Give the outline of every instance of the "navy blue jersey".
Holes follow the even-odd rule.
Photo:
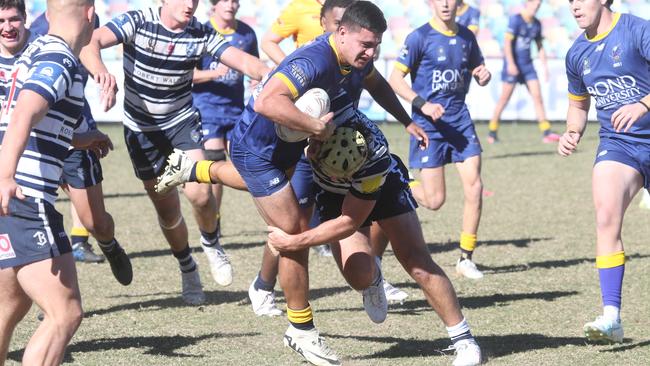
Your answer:
[[[25,150],[18,163],[15,179],[25,195],[54,203],[62,171],[63,161],[67,155],[74,133],[80,119],[84,103],[83,94],[84,90],[82,77],[78,70],[78,61],[66,43],[57,36],[46,35],[37,38],[27,47],[15,63],[6,93],[0,126],[0,139],[3,138],[18,96],[22,90],[29,90],[42,96],[49,103],[49,109],[45,117],[32,128]]]
[[[480,11],[476,8],[465,4],[457,9],[456,19],[456,23],[466,27],[472,31],[475,32],[479,27]]]
[[[290,90],[294,99],[298,98],[308,90],[314,88],[320,88],[326,91],[332,102],[344,91],[342,86],[351,75],[357,75],[351,67],[340,65],[332,35],[326,34],[317,38],[311,43],[298,49],[284,59],[282,63],[271,73],[270,78],[276,78],[282,81]],[[259,114],[254,111],[255,97],[258,93],[254,93],[247,105],[233,132],[232,140],[242,143],[251,152],[270,161],[297,161],[305,145],[305,141],[293,142],[285,142],[278,137],[275,131],[274,122]]]
[[[201,113],[203,119],[210,119],[214,117],[223,118],[232,118],[239,117],[243,110],[244,104],[244,74],[230,68],[227,74],[209,82],[194,84],[192,91],[194,104]],[[229,32],[222,31],[209,21],[204,25],[211,26],[223,35],[226,40],[233,46],[256,57],[259,57],[257,39],[254,30],[246,24],[237,20],[236,30]],[[197,68],[201,70],[215,70],[219,64],[218,58],[211,55],[206,55],[201,60]]]
[[[591,39],[587,38],[585,34],[580,35],[568,52],[566,58],[569,97],[575,100],[582,100],[591,97],[595,104],[600,125],[600,136],[627,140],[648,142],[650,138],[650,112],[633,124],[628,132],[616,132],[611,125],[611,115],[623,105],[635,103],[650,93],[650,22],[632,15],[615,13],[611,29]]]
[[[158,131],[171,128],[179,123],[198,120],[198,113],[193,105],[191,92],[193,70],[204,55],[211,55],[217,58],[231,45],[213,28],[202,24],[195,17],[181,32],[172,32],[163,25],[160,19],[160,8],[153,8],[144,10],[127,12],[114,18],[106,25],[123,45],[124,50],[123,65],[125,78],[124,125],[134,131]]]
[[[506,32],[506,41],[511,43],[514,58],[516,65],[527,65],[532,63],[531,50],[531,43],[534,41],[542,41],[542,33],[541,24],[538,19],[533,17],[530,21],[526,21],[524,17],[520,14],[510,16],[509,21],[508,28]]]
[[[429,22],[418,28],[407,36],[405,43],[401,50],[395,65],[399,70],[411,74],[412,89],[420,96],[430,102],[441,104],[445,109],[445,114],[455,114],[466,108],[465,99],[471,80],[471,71],[482,64],[484,60],[474,34],[467,28],[459,25],[457,33],[437,30],[433,22]],[[430,119],[417,108],[412,108],[413,120],[417,123],[424,126],[430,123]]]

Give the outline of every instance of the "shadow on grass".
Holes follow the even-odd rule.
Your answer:
[[[482,240],[479,242],[479,246],[513,245],[519,248],[527,248],[531,244],[539,242],[546,241],[553,239],[549,237],[542,237],[540,238],[530,238],[514,239],[492,240]],[[441,253],[456,250],[458,250],[460,245],[459,241],[449,241],[443,244],[431,243],[426,244],[428,249],[431,254],[437,253]]]
[[[129,251],[128,244],[124,247],[130,259],[131,258],[150,258],[155,257],[166,256],[173,257],[170,248],[139,251]],[[257,247],[261,247],[266,244],[261,241],[253,241],[255,242],[241,243],[222,243],[225,250],[227,252],[230,250],[244,250]],[[194,245],[192,248],[192,253],[202,253],[203,249],[198,245]],[[161,243],[161,246],[168,246],[164,243]]]
[[[479,336],[477,340],[481,346],[484,358],[491,359],[524,352],[558,348],[570,345],[578,346],[585,345],[585,339],[576,337],[553,337],[540,334],[509,334],[507,335]],[[404,358],[439,356],[450,353],[443,350],[451,344],[449,339],[422,340],[409,338],[403,339],[392,337],[360,337],[329,334],[323,334],[328,338],[350,338],[362,341],[375,343],[392,344],[388,349],[376,353],[353,358],[358,360]]]
[[[119,193],[104,194],[104,199],[122,198],[126,198],[137,197],[146,196],[146,192],[141,192]],[[69,202],[70,200],[68,197],[64,196],[60,197],[62,198],[57,198],[57,202]]]
[[[638,343],[621,346],[619,346],[609,349],[602,350],[599,352],[621,352],[626,351],[637,348],[642,347],[650,346],[650,340],[646,340],[648,341],[638,342]],[[625,337],[624,342],[628,341],[630,340],[626,338]]]
[[[563,268],[586,263],[594,263],[596,259],[592,257],[590,258],[581,258],[558,260],[553,260],[513,265],[492,267],[479,265],[479,268],[483,270],[485,274],[490,273],[494,274],[503,273],[520,272],[532,269],[539,268],[549,269],[558,268]],[[637,253],[625,257],[628,260],[641,259],[650,257],[650,255],[643,255]]]
[[[168,336],[140,336],[116,338],[103,338],[94,340],[77,342],[68,346],[63,361],[67,363],[75,362],[74,355],[76,353],[95,352],[121,350],[136,348],[142,349],[143,354],[158,356],[194,358],[203,358],[201,355],[181,353],[177,351],[182,348],[194,345],[206,339],[224,337],[228,338],[257,336],[260,333],[241,333],[237,334],[221,333],[212,333],[199,336],[184,336],[180,335]],[[9,352],[8,359],[20,362],[24,353],[24,349]]]
[[[543,156],[554,155],[558,154],[557,153],[556,151],[543,150],[545,151],[534,151],[526,152],[510,153],[491,156],[487,156],[487,158],[491,160],[494,159],[519,158],[517,157]]]

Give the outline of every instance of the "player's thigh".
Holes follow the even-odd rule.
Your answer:
[[[526,85],[532,97],[536,98],[540,98],[542,94],[541,93],[541,87],[540,83],[538,79],[530,79],[526,81]]]
[[[594,203],[598,214],[598,210],[603,210],[621,219],[625,211],[636,194],[643,185],[643,179],[639,171],[631,166],[618,161],[610,160],[606,160],[595,163],[592,174],[592,188]]]
[[[444,166],[440,166],[433,168],[423,168],[420,172],[420,177],[421,183],[426,196],[440,196],[444,197],[446,195],[445,174],[445,170]]]
[[[10,267],[8,268],[0,269],[0,289],[2,289],[2,296],[0,296],[0,306],[3,310],[3,312],[0,316],[4,319],[8,319],[17,315],[21,319],[31,306],[31,300],[20,286],[17,277],[17,269]]]
[[[294,191],[288,181],[287,181],[283,187],[267,196],[263,196],[253,197],[254,202],[260,214],[267,224],[275,226],[290,234],[300,233],[301,228],[302,212],[299,207]]]
[[[92,186],[80,189],[69,186],[68,190],[68,194],[73,205],[78,215],[84,224],[89,220],[95,222],[103,217],[106,213],[105,208],[102,184],[100,183]]]
[[[70,253],[60,256],[28,264],[19,269],[17,274],[17,278],[22,288],[25,292],[46,314],[63,317],[66,316],[75,317],[81,315],[81,300],[74,259]]]
[[[475,155],[461,162],[456,163],[456,167],[458,171],[461,180],[464,186],[471,186],[480,183],[481,179],[480,175],[481,173],[481,155]]]
[[[414,260],[426,262],[430,261],[430,255],[426,247],[420,223],[416,211],[411,211],[402,214],[378,221],[379,225],[384,232],[391,244],[394,254],[403,266],[406,266]]]

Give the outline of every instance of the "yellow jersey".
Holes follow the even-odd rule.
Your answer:
[[[271,27],[271,31],[275,34],[283,38],[292,37],[297,48],[300,47],[324,33],[320,23],[320,13],[322,6],[321,2],[317,0],[293,0],[287,5]]]

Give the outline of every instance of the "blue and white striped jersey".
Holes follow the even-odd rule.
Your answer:
[[[193,105],[191,93],[193,70],[204,55],[213,55],[217,60],[230,45],[216,30],[201,23],[194,17],[183,31],[175,32],[171,31],[162,24],[160,18],[160,8],[151,8],[143,10],[132,11],[119,15],[106,24],[124,46],[123,66],[125,78],[124,86],[125,92],[124,108],[125,114],[124,123],[126,127],[134,131],[156,131],[168,129],[182,122],[199,118],[197,110]]]
[[[18,163],[15,179],[25,195],[43,199],[53,204],[61,175],[63,164],[75,130],[80,119],[84,103],[84,91],[82,77],[78,70],[78,61],[66,43],[57,36],[46,35],[38,38],[31,43],[15,63],[10,76],[9,87],[6,91],[5,100],[0,121],[0,139],[3,138],[19,93],[23,90],[30,90],[42,96],[49,103],[49,109],[45,117],[32,128],[25,150]]]

